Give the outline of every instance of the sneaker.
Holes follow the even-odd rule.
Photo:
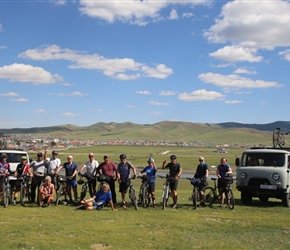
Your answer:
[[[206,206],[205,203],[201,202],[198,206],[199,207],[205,207]]]
[[[14,199],[12,202],[12,205],[16,205],[16,201]]]
[[[153,204],[153,208],[157,208],[156,204]]]
[[[221,204],[217,207],[223,208],[223,204]]]
[[[122,202],[122,206],[125,210],[126,206],[126,202]]]
[[[171,207],[174,209],[177,209],[177,204],[175,204]]]

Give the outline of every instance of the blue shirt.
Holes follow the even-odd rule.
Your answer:
[[[98,190],[95,194],[95,198],[96,196],[95,200],[97,203],[102,202],[102,204],[106,204],[107,203],[111,200],[112,200],[112,196],[111,191],[105,192],[102,191],[104,190]]]
[[[66,162],[63,164],[63,168],[65,168],[66,176],[70,177],[71,176],[72,176],[75,170],[78,170],[77,165],[77,163],[76,162],[72,162],[71,166],[69,163],[70,162]],[[76,177],[75,175],[73,179],[76,179]]]
[[[219,173],[222,179],[224,179],[225,176],[229,170],[231,168],[229,164],[224,164],[226,165],[220,164],[217,169],[218,169],[218,173]]]
[[[144,168],[141,172],[144,173],[144,171],[147,175],[149,179],[148,182],[149,183],[155,183],[156,181],[156,171],[154,167],[152,166],[148,166]]]
[[[132,168],[132,164],[130,162],[126,161],[125,163],[122,162],[118,164],[118,165],[117,169],[120,175],[120,180],[122,181],[126,181],[128,179],[130,172],[130,168]]]

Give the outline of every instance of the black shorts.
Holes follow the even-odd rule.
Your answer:
[[[123,193],[124,191],[126,193],[129,186],[129,185],[128,181],[121,181],[123,182],[119,183],[119,192]]]
[[[151,183],[148,183],[148,193],[152,193],[155,192],[155,182]]]
[[[218,188],[219,190],[225,188],[226,186],[226,182],[222,179],[218,179]]]
[[[178,179],[171,182],[170,183],[170,189],[173,190],[177,190],[178,184],[178,180]]]

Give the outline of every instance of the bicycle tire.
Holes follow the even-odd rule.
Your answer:
[[[211,206],[215,201],[217,196],[214,189],[211,187],[206,187],[204,194],[204,201],[206,206]]]
[[[198,188],[196,187],[193,188],[192,199],[193,205],[193,209],[196,209],[197,207],[197,200]]]
[[[86,184],[82,186],[82,188],[80,196],[80,200],[82,200],[86,197],[87,189],[87,185]]]
[[[26,193],[27,187],[26,185],[21,185],[20,194],[20,202],[22,206],[25,206],[26,197]]]
[[[147,207],[146,206],[148,202],[148,198],[147,187],[144,185],[143,184],[142,191],[142,203],[143,207]]]
[[[277,129],[273,131],[272,139],[273,141],[273,147],[276,148],[278,147],[278,130]]]
[[[225,195],[227,205],[230,210],[233,210],[235,205],[235,201],[233,191],[231,189],[227,189],[229,190],[226,190]]]
[[[4,192],[3,193],[3,205],[5,208],[8,207],[9,202],[10,198],[9,199],[10,195],[10,192],[8,187],[6,187]]]
[[[163,211],[167,206],[168,196],[169,191],[169,187],[166,185],[163,190],[162,197],[162,207]]]
[[[60,200],[61,192],[63,187],[61,186],[60,185],[58,191],[57,189],[56,198],[55,205],[58,206]]]
[[[136,192],[134,188],[131,188],[130,192],[130,196],[133,207],[134,205],[135,210],[138,210],[138,204],[136,194]]]

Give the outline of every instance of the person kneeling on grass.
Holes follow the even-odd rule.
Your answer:
[[[49,207],[52,201],[53,201],[54,191],[54,186],[51,182],[51,178],[50,176],[46,176],[45,178],[45,182],[41,187],[39,191],[39,207],[42,207],[44,201],[45,202],[46,202]]]
[[[94,196],[86,200],[85,199],[81,200],[81,205],[77,207],[77,209],[94,210],[98,210],[102,209],[105,205],[109,204],[112,210],[115,211],[114,205],[112,200],[112,196],[109,185],[107,184],[103,184],[102,189],[97,191]]]

